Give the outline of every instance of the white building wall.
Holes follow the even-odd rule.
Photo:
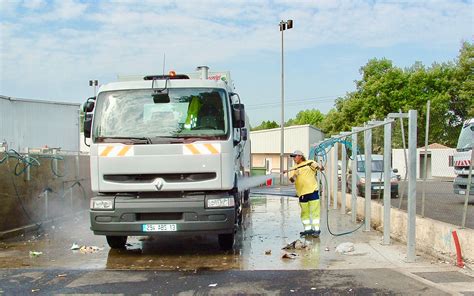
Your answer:
[[[9,148],[14,149],[20,152],[25,152],[27,148],[39,148],[47,146],[51,148],[60,148],[64,151],[79,151],[79,114],[80,104],[40,101],[21,99],[0,96],[0,142],[6,141]]]
[[[321,131],[309,125],[302,125],[300,126],[296,126],[286,127],[284,130],[285,141],[284,146],[284,153],[287,154],[291,153],[295,150],[300,150],[307,155],[309,154],[310,146],[312,144],[323,139],[324,135]],[[271,154],[280,154],[281,140],[281,128],[276,128],[267,130],[255,131],[250,132],[250,136],[252,144],[252,154],[258,154],[262,153]]]
[[[452,158],[456,149],[450,148],[448,149],[435,149],[431,150],[431,154],[432,154],[431,158],[432,162],[431,166],[432,170],[432,176],[435,177],[442,177],[440,178],[446,177],[453,178],[456,176],[454,171],[454,167],[449,165],[449,161],[450,155]],[[423,167],[423,161],[422,164]]]
[[[454,168],[449,166],[449,157],[454,155],[455,149],[451,148],[445,149],[427,149],[428,153],[431,154],[431,176],[434,178],[455,178]],[[393,149],[392,154],[393,155],[392,162],[392,167],[398,169],[399,173],[403,179],[406,170],[403,149]],[[417,178],[420,178],[420,170],[423,169],[423,157],[424,149],[420,147],[417,151],[417,155],[416,159],[417,165]]]

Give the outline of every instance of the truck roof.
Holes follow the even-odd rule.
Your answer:
[[[225,89],[228,91],[232,91],[232,88],[228,84],[228,83],[221,80],[217,81],[213,80],[191,79],[171,79],[169,80],[153,80],[133,80],[114,82],[108,83],[100,86],[98,92],[121,90],[144,89],[152,89],[152,83],[154,88],[164,88],[166,83],[166,87],[171,88],[220,88]]]

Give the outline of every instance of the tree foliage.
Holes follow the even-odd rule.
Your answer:
[[[304,110],[297,113],[296,117],[297,118],[288,120],[285,124],[285,126],[300,125],[304,125],[309,124],[315,126],[320,126],[321,122],[325,119],[325,115],[318,110],[316,109],[307,109],[309,110]]]
[[[274,121],[261,121],[263,122],[259,125],[250,129],[253,131],[262,130],[275,128],[280,127],[280,125]]]
[[[418,110],[418,143],[423,143],[426,117],[426,103],[430,99],[430,120],[429,143],[435,142],[454,147],[463,121],[468,118],[474,116],[474,45],[466,42],[462,45],[458,58],[455,62],[449,62],[440,64],[436,63],[429,68],[418,62],[406,69],[395,67],[389,59],[372,59],[360,69],[361,79],[356,82],[356,90],[336,100],[335,108],[326,115],[320,126],[325,133],[334,134],[349,130],[354,126],[361,126],[366,122],[373,119],[383,120],[388,113],[401,111],[406,112],[411,109]],[[394,146],[399,146],[401,141],[398,136],[394,135]]]

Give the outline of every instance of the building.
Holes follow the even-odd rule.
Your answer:
[[[80,104],[60,102],[56,102],[14,98],[0,95],[0,142],[3,149],[13,149],[18,152],[26,153],[32,149],[37,150],[41,148],[57,148],[64,152],[75,152],[79,151],[79,131],[80,127],[79,118],[79,114]]]
[[[267,174],[272,173],[279,173],[280,169],[281,129],[278,128],[255,131],[250,131],[252,162],[252,167],[264,167]],[[297,126],[284,127],[284,170],[292,166],[292,163],[289,154],[296,150],[301,150],[307,157],[309,154],[311,145],[324,139],[324,133],[320,130],[310,125],[301,125]]]
[[[426,179],[451,179],[455,178],[453,158],[455,150],[454,148],[450,148],[437,143],[434,143],[427,146],[427,160],[426,171],[424,169],[424,162],[425,148],[423,147],[417,149],[417,154],[416,158],[417,162],[417,178],[423,179],[426,173]],[[399,173],[403,178],[405,175],[405,166],[404,149],[393,149],[392,165],[394,169],[398,169]]]

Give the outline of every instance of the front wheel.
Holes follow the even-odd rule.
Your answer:
[[[250,206],[249,197],[250,199],[250,189],[248,189],[244,191],[244,202],[243,204],[245,208],[246,206],[246,208]]]
[[[230,250],[233,248],[235,235],[233,234],[235,233],[227,233],[225,234],[219,234],[218,237],[219,247],[223,250],[225,251]]]
[[[127,236],[106,236],[107,241],[109,246],[114,249],[124,249],[127,241]]]

